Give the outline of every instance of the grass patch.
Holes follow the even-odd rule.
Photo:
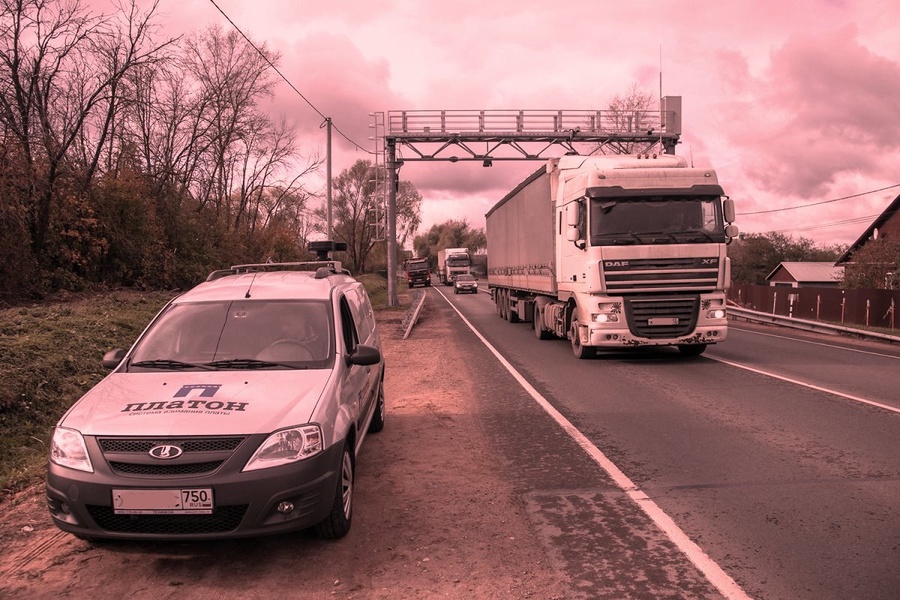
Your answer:
[[[148,292],[117,291],[79,296],[69,300],[0,310],[0,491],[15,491],[42,476],[46,462],[49,437],[52,427],[73,403],[108,373],[100,364],[103,354],[110,349],[129,347],[154,315],[175,295],[170,292]]]

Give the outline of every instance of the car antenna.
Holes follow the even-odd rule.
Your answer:
[[[246,299],[251,297],[250,290],[252,286],[255,281],[255,277],[258,271],[254,271],[253,276],[244,297]]]

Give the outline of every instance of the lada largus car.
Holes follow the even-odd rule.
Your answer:
[[[55,427],[52,437],[46,487],[50,513],[58,528],[84,538],[187,540],[244,537],[312,528],[323,538],[343,537],[351,527],[356,458],[367,433],[381,431],[385,420],[384,365],[373,309],[364,287],[332,260],[309,263],[243,265],[212,273],[205,282],[167,303],[129,350],[112,351],[104,357],[104,365],[114,370],[69,409]]]

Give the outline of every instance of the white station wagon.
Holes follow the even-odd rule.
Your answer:
[[[378,432],[384,427],[384,364],[372,306],[363,286],[327,256],[329,250],[341,248],[329,241],[310,244],[320,255],[316,263],[243,265],[212,273],[206,281],[163,307],[130,350],[107,352],[103,364],[114,371],[76,402],[57,424],[52,437],[46,489],[51,517],[58,528],[84,538],[187,540],[244,537],[312,528],[323,538],[342,538],[351,527],[355,461],[367,432]]]

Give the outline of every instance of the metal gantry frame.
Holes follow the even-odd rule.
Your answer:
[[[648,153],[656,147],[661,153],[674,154],[681,134],[681,96],[662,97],[659,111],[641,110],[626,111],[614,110],[466,110],[451,111],[437,110],[389,111],[382,125],[385,167],[387,174],[387,232],[388,306],[398,306],[397,283],[396,196],[399,184],[399,170],[405,162],[422,161],[480,161],[485,168],[497,161],[547,160],[564,154],[629,153]],[[410,155],[400,157],[397,152],[402,148],[408,149]],[[376,148],[378,144],[379,122],[376,116]],[[385,113],[372,113],[383,118]]]

